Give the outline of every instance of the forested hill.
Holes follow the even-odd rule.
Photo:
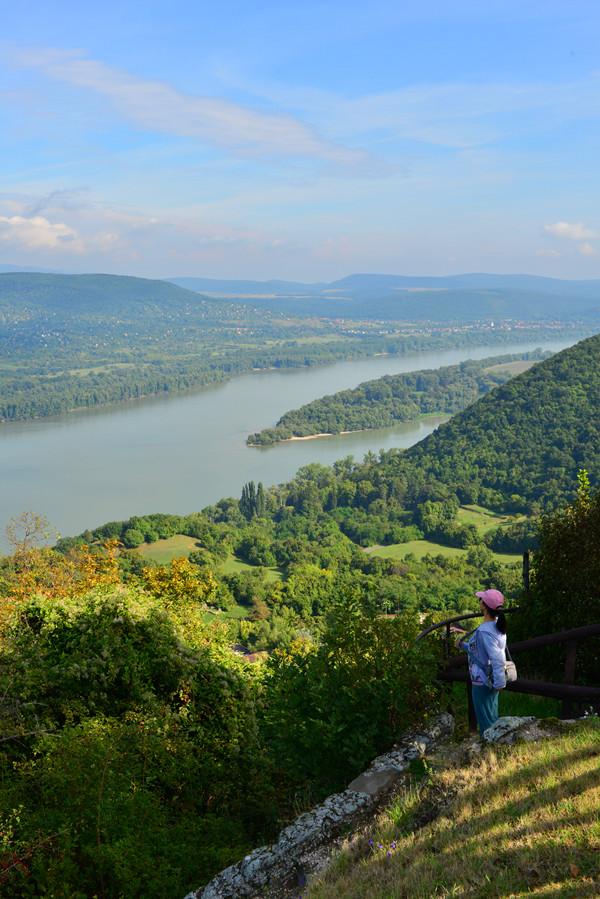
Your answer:
[[[194,292],[164,281],[132,277],[100,274],[68,275],[28,272],[0,273],[0,311],[5,321],[18,313],[23,320],[23,313],[31,320],[60,315],[61,325],[66,314],[102,321],[114,314],[127,322],[149,315],[172,318],[181,314],[212,313],[212,318],[216,318],[214,300],[208,300]]]
[[[475,404],[456,416],[420,443],[394,458],[389,458],[383,469],[388,476],[395,470],[456,486],[461,502],[475,502],[484,498],[489,505],[506,505],[506,500],[518,511],[528,506],[533,513],[538,507],[549,508],[573,496],[576,489],[578,470],[588,470],[593,486],[600,483],[600,335],[595,335],[559,353],[492,391]]]

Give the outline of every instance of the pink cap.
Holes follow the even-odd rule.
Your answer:
[[[490,589],[482,592],[476,592],[476,596],[480,598],[489,609],[496,610],[503,606],[504,600],[503,594],[499,591],[495,589]]]

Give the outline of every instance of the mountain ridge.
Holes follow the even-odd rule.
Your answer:
[[[483,319],[514,320],[529,320],[600,318],[600,280],[563,280],[531,275],[495,275],[474,273],[442,277],[355,274],[327,284],[312,284],[283,281],[245,281],[192,278],[171,278],[169,282],[225,301],[246,298],[256,306],[272,310],[327,318],[350,317],[360,320],[479,321]]]

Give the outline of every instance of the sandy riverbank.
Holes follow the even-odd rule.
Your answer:
[[[353,433],[358,433],[361,431],[368,430],[370,429],[358,429],[354,431],[343,431],[339,432],[335,435],[330,432],[326,432],[302,437],[294,436],[284,439],[278,442],[304,441],[314,439],[322,437],[343,435]]]

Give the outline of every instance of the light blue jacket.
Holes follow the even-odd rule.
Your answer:
[[[485,670],[491,673],[487,678],[484,672],[469,656],[468,662],[472,685],[492,687],[497,690],[502,689],[506,686],[505,669],[505,660],[506,636],[498,630],[496,622],[485,622],[477,628],[468,640],[460,644],[464,648],[468,649],[482,664]]]

